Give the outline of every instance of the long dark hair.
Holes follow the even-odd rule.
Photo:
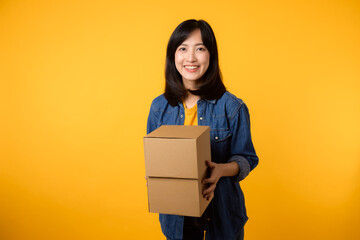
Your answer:
[[[185,21],[178,25],[172,34],[168,43],[167,49],[165,74],[166,82],[165,91],[164,95],[170,105],[175,106],[180,102],[182,102],[182,98],[186,96],[187,92],[200,96],[203,99],[211,100],[220,98],[226,90],[226,89],[223,83],[219,66],[217,44],[213,30],[207,22],[203,20],[190,19]],[[194,30],[200,29],[203,43],[210,53],[210,60],[208,69],[199,81],[201,82],[200,87],[195,90],[190,90],[185,88],[182,81],[182,77],[175,67],[175,53],[179,45],[183,43]]]

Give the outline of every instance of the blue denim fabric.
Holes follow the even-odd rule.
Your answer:
[[[214,192],[214,197],[209,205],[211,222],[209,221],[206,231],[206,240],[230,239],[235,239],[242,229],[248,218],[246,213],[244,197],[243,193],[238,182],[245,178],[247,174],[257,166],[258,160],[251,138],[249,113],[247,107],[243,101],[239,99],[229,92],[225,92],[221,98],[216,100],[205,100],[201,99],[197,102],[198,116],[198,125],[210,126],[211,150],[212,161],[218,163],[237,162],[240,168],[239,174],[233,177],[223,177],[218,181],[217,186]],[[162,125],[183,125],[185,113],[182,103],[174,107],[169,104],[162,94],[153,100],[150,110],[147,126],[147,132],[149,133]],[[174,239],[183,239],[183,232],[184,217],[175,215],[159,214],[159,218],[162,231],[167,238]]]

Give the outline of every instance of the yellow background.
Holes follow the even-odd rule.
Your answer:
[[[217,37],[224,82],[230,91],[245,101],[250,109],[253,139],[260,161],[259,165],[241,184],[244,190],[250,219],[245,228],[246,240],[276,239],[300,239],[353,240],[360,239],[360,7],[359,1],[341,0],[205,1],[6,1],[0,2],[0,240],[93,239],[163,239],[157,215],[148,213],[142,138],[146,132],[146,122],[151,100],[163,92],[165,53],[167,42],[174,28],[182,21],[190,18],[205,19],[211,24]]]

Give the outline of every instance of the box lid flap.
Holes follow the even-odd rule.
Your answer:
[[[194,139],[198,138],[201,134],[210,129],[209,126],[193,126],[173,125],[163,125],[147,135],[146,138],[173,138]]]

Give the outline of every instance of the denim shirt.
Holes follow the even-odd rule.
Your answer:
[[[211,157],[213,162],[222,163],[236,162],[239,166],[240,170],[236,176],[220,178],[214,192],[214,197],[208,207],[207,212],[209,212],[210,220],[206,228],[206,240],[234,239],[238,234],[248,219],[246,212],[243,192],[240,187],[239,182],[247,176],[249,172],[257,166],[258,160],[251,138],[249,113],[247,107],[243,101],[239,99],[229,92],[225,92],[222,97],[216,100],[205,100],[201,99],[197,101],[198,117],[198,125],[210,126]],[[151,132],[162,125],[183,125],[185,113],[182,103],[172,107],[167,101],[163,94],[154,99],[151,105],[147,126],[147,133]],[[162,231],[167,238],[174,239],[183,239],[183,231],[184,217],[176,215],[159,214],[159,218]]]

